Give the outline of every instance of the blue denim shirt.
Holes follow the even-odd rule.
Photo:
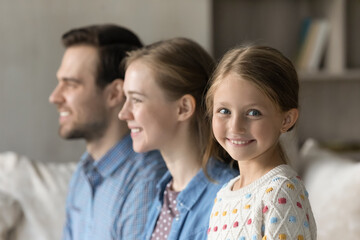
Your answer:
[[[207,238],[207,232],[210,216],[215,198],[218,191],[227,182],[239,174],[238,171],[231,169],[225,164],[215,160],[211,159],[208,166],[208,173],[216,182],[209,181],[201,169],[197,174],[189,183],[184,190],[180,192],[177,198],[177,208],[180,213],[179,217],[173,220],[168,240],[202,240]],[[158,193],[149,214],[145,230],[145,237],[142,239],[150,240],[152,234],[159,216],[163,202],[163,193],[167,184],[171,181],[172,177],[169,171],[167,172],[160,181],[157,186]]]
[[[157,192],[156,185],[166,171],[166,167],[159,152],[155,151],[146,153],[135,153],[132,148],[132,141],[130,136],[127,136],[111,149],[98,161],[94,161],[89,152],[84,154],[72,178],[68,195],[66,209],[67,215],[64,233],[63,240],[113,240],[118,239],[135,240],[139,240],[143,234],[147,216]]]

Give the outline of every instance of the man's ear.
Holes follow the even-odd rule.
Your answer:
[[[283,133],[287,132],[291,127],[293,127],[296,122],[298,118],[299,113],[298,109],[294,108],[292,109],[291,109],[286,112],[285,112],[283,121],[281,131]]]
[[[196,107],[196,102],[195,98],[191,95],[189,94],[187,94],[183,96],[178,100],[178,120],[183,121],[189,119],[194,114]]]
[[[124,101],[124,94],[123,90],[124,80],[120,79],[116,79],[106,86],[107,96],[107,101],[110,105],[111,106],[117,106]]]

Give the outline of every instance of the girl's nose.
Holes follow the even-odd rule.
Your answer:
[[[230,121],[231,126],[231,130],[232,129],[234,133],[242,133],[246,132],[246,120],[243,116],[235,115],[234,115],[231,122]]]

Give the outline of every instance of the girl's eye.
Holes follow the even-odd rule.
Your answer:
[[[249,111],[248,114],[250,116],[261,116],[262,115],[260,111],[253,109]]]
[[[224,114],[230,114],[231,113],[228,109],[224,108],[222,109],[221,110],[220,108],[219,113]]]

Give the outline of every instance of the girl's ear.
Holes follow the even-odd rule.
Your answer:
[[[124,81],[121,79],[115,79],[109,84],[105,87],[107,101],[110,106],[119,106],[124,100],[124,96],[123,87]]]
[[[183,96],[178,100],[178,120],[183,121],[189,119],[194,114],[196,107],[196,102],[195,98],[191,95],[189,94],[187,94]]]
[[[289,110],[284,114],[284,119],[282,125],[281,132],[284,133],[288,131],[296,122],[298,118],[299,113],[298,109],[294,108]]]

